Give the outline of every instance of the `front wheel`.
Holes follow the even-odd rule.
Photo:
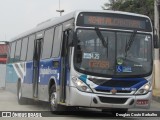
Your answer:
[[[57,94],[55,85],[53,85],[50,90],[49,99],[50,108],[51,112],[56,113],[64,112],[66,110],[66,106],[59,105],[57,101]]]

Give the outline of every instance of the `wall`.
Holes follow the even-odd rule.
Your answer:
[[[6,64],[0,64],[0,88],[5,88],[5,80],[6,68]]]

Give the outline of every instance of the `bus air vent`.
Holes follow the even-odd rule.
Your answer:
[[[104,103],[118,104],[124,104],[127,100],[129,98],[117,98],[109,97],[105,97],[99,96],[100,101]]]

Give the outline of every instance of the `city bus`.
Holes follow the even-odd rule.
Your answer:
[[[5,87],[5,82],[6,68],[7,57],[8,49],[8,42],[6,41],[0,41],[0,89],[4,89]]]
[[[25,104],[27,99],[45,101],[49,102],[50,108],[53,112],[68,110],[71,108],[87,107],[88,108],[97,108],[103,111],[109,110],[126,111],[131,108],[139,108],[146,109],[150,107],[152,95],[153,62],[153,55],[154,45],[152,24],[150,18],[144,15],[117,11],[82,11],[78,10],[55,19],[50,19],[38,25],[34,28],[17,36],[10,41],[9,48],[10,48],[8,56],[6,79],[6,88],[17,93],[18,103],[21,104]]]
[[[0,41],[0,64],[6,64],[7,60],[8,47],[7,43],[3,42]]]

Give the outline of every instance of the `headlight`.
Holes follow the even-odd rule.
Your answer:
[[[77,88],[78,89],[81,91],[86,92],[92,92],[92,91],[88,85],[87,85],[82,81],[76,77],[73,77],[72,80],[74,84]]]
[[[143,94],[149,93],[148,92],[150,89],[151,85],[152,84],[148,83],[144,85],[138,90],[137,91],[135,94],[140,94],[138,95]]]

